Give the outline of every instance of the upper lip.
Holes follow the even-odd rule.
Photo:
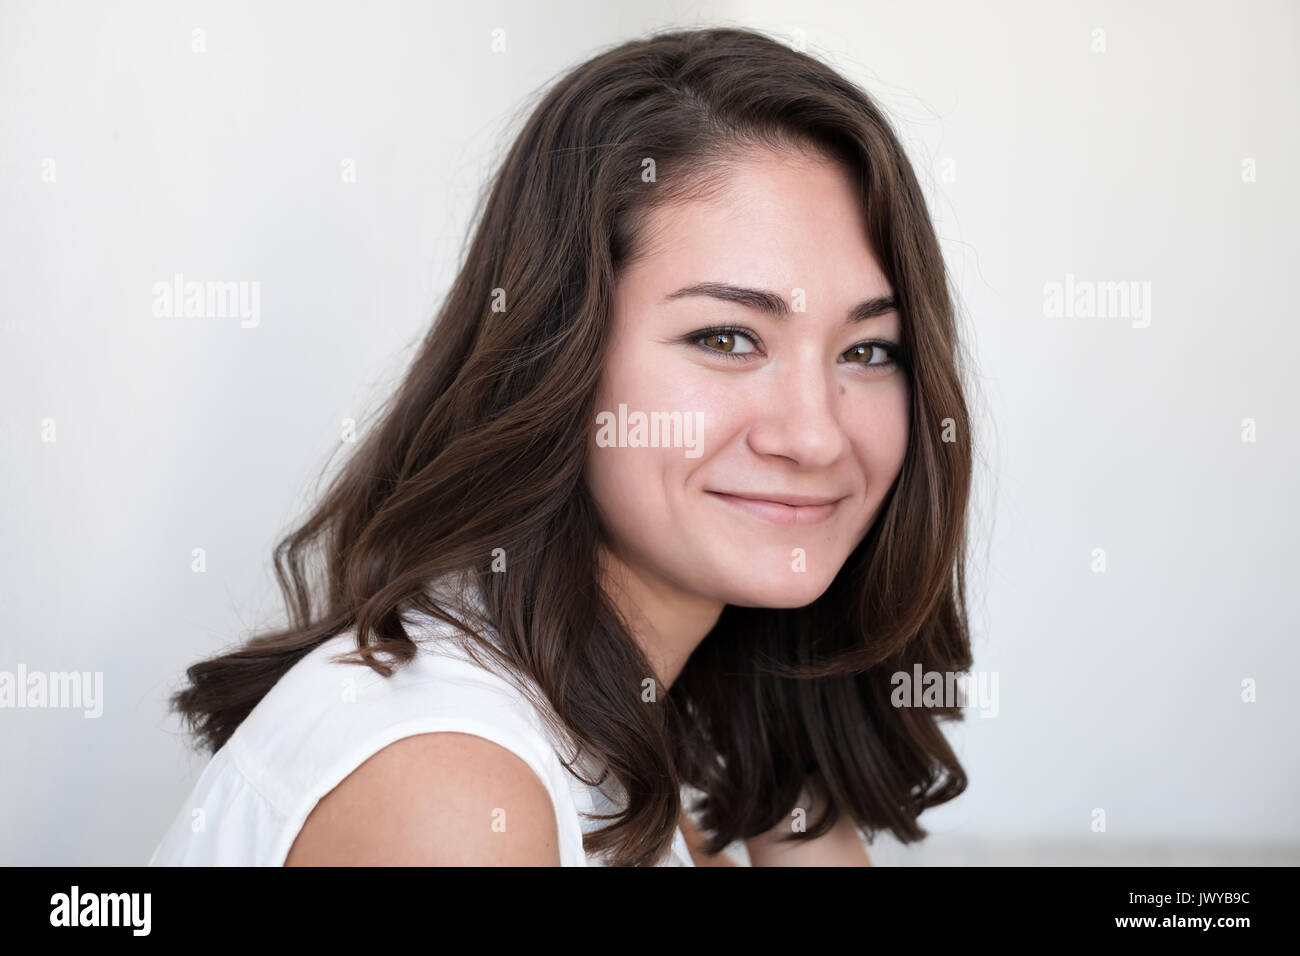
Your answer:
[[[770,493],[727,491],[713,491],[713,493],[725,494],[729,496],[754,500],[775,502],[795,507],[817,506],[831,504],[841,500],[844,496],[834,497],[803,495],[780,493]]]

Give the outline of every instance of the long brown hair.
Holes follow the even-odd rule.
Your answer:
[[[532,111],[486,193],[462,266],[401,385],[306,521],[276,546],[275,567],[290,625],[188,668],[189,686],[172,698],[192,732],[215,752],[289,667],[329,637],[355,628],[358,660],[387,675],[416,653],[401,610],[407,603],[453,624],[540,689],[557,725],[621,786],[627,804],[610,825],[586,835],[586,849],[616,864],[652,864],[666,852],[679,816],[682,783],[704,791],[697,810],[709,853],[778,825],[807,791],[822,795],[828,811],[792,839],[818,837],[847,812],[868,838],[885,829],[904,842],[924,837],[918,814],[963,792],[967,779],[937,723],[962,717],[958,707],[891,707],[891,673],[969,670],[964,561],[972,452],[958,338],[942,255],[916,177],[886,117],[866,93],[814,58],[752,31],[721,28],[659,33],[609,49],[562,76]],[[899,304],[911,383],[911,428],[903,466],[870,531],[819,599],[799,609],[727,608],[666,693],[648,702],[641,692],[651,666],[599,582],[600,521],[582,478],[616,278],[641,249],[641,227],[654,204],[699,195],[726,173],[728,158],[752,146],[815,149],[856,171],[867,232]],[[427,588],[430,581],[467,573],[480,589],[500,652]],[[324,579],[313,585],[306,560],[319,551]],[[507,573],[492,573],[493,555],[507,558]],[[653,182],[641,174],[653,158]]]

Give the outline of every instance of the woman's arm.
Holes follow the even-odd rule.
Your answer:
[[[749,854],[752,866],[872,866],[865,846],[852,818],[843,811],[833,828],[821,837],[808,841],[779,843],[777,838],[792,832],[793,820],[790,816],[765,833],[744,841]],[[798,806],[806,809],[805,821],[815,820],[821,812],[805,791]]]

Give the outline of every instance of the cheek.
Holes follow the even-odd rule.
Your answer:
[[[865,397],[846,411],[844,421],[859,460],[863,463],[868,483],[868,496],[881,496],[899,472],[907,449],[910,426],[910,392],[907,380],[899,376],[897,380]]]
[[[640,403],[654,398],[659,389],[657,383],[668,370],[659,354],[661,350],[653,348],[639,337],[633,322],[628,320],[613,330],[614,337],[604,358],[601,393],[605,400],[615,406],[621,401],[632,407],[634,402]]]
[[[682,450],[638,447],[602,447],[591,441],[589,446],[585,477],[593,496],[602,509],[629,511],[654,511],[662,509],[667,485],[675,478],[675,470],[681,467]]]
[[[687,458],[683,447],[645,447],[651,430],[644,421],[653,412],[689,412],[699,407],[690,388],[666,366],[659,368],[635,355],[611,355],[598,394],[595,417],[588,423],[588,452],[585,473],[587,485],[609,528],[624,538],[630,529],[638,529],[637,536],[652,536],[655,530],[666,527],[674,501],[674,488],[684,482],[697,458]],[[692,428],[690,439],[699,445],[708,439],[708,429]],[[639,414],[644,425],[638,434],[634,423]]]
[[[598,395],[597,413],[606,412],[617,418],[622,404],[626,415],[660,413],[679,415],[682,422],[690,421],[689,431],[678,437],[692,446],[692,456],[685,456],[681,448],[674,450],[651,448],[624,449],[630,460],[612,464],[611,468],[633,482],[644,473],[660,475],[659,481],[684,478],[692,466],[716,450],[718,439],[733,416],[744,414],[747,398],[723,377],[708,374],[669,349],[630,349],[612,350],[607,359]]]
[[[686,480],[682,451],[678,449],[592,446],[585,471],[587,485],[614,550],[625,557],[639,556],[640,560],[656,561],[680,548],[682,486]]]

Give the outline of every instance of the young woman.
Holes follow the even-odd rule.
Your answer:
[[[291,626],[188,669],[189,684],[173,701],[213,757],[151,863],[660,865],[727,862],[723,849],[742,840],[753,864],[869,864],[862,841],[885,829],[904,842],[924,837],[918,815],[964,791],[966,776],[938,727],[957,707],[893,707],[891,674],[966,671],[971,663],[964,594],[965,525],[972,453],[954,315],[939,247],[917,180],[889,123],[867,95],[821,62],[748,30],[710,29],[659,34],[606,51],[563,76],[531,115],[491,186],[464,263],[406,379],[315,512],[276,551]],[[325,574],[314,586],[304,562],[319,547]]]

